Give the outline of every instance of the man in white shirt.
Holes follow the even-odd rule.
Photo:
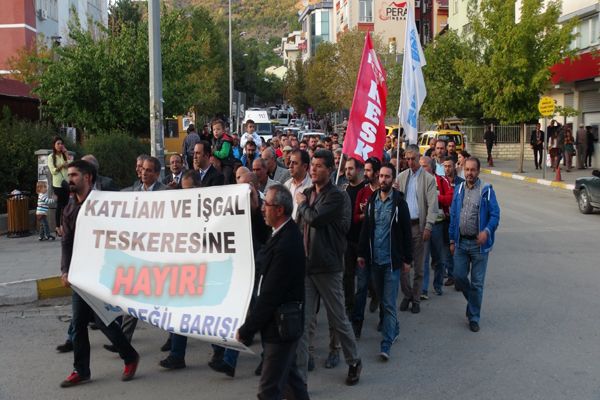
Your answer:
[[[256,126],[255,122],[250,119],[246,121],[246,132],[241,136],[240,141],[240,147],[244,148],[247,141],[252,140],[256,145],[259,150],[262,146],[262,140],[260,136],[255,132]]]
[[[292,177],[283,184],[291,193],[294,199],[297,193],[301,193],[313,184],[309,173],[308,172],[310,165],[310,158],[307,152],[298,149],[292,151],[290,155],[289,170]],[[298,205],[295,201],[293,207],[292,217],[295,221],[297,214]]]

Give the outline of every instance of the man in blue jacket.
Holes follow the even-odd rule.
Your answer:
[[[455,189],[450,212],[450,225],[449,229],[450,249],[454,259],[454,277],[457,287],[463,294],[468,302],[466,311],[466,315],[469,321],[469,327],[472,332],[479,332],[479,324],[484,282],[488,259],[488,255],[494,245],[495,232],[498,226],[500,217],[500,211],[492,185],[483,183],[479,178],[480,168],[480,161],[476,158],[470,158],[465,161],[464,172],[466,180]],[[468,276],[470,270],[470,281]]]

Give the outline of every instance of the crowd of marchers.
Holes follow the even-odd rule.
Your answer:
[[[325,309],[329,330],[329,351],[323,367],[336,368],[342,354],[348,367],[345,380],[348,385],[358,384],[363,366],[360,353],[376,353],[383,364],[389,360],[400,333],[398,312],[421,313],[421,302],[428,300],[430,293],[441,296],[448,287],[462,292],[466,300],[466,327],[478,333],[488,256],[493,246],[500,213],[493,187],[479,179],[480,162],[465,151],[456,152],[456,144],[437,139],[423,157],[415,144],[400,148],[394,137],[387,138],[382,156],[362,160],[344,155],[337,135],[299,141],[293,133],[281,133],[266,141],[255,133],[255,123],[247,121],[243,135],[228,134],[225,123],[217,118],[199,135],[191,125],[181,153],[170,156],[167,175],[160,181],[161,161],[148,155],[139,155],[135,167],[138,179],[124,191],[181,190],[231,184],[248,184],[251,192],[251,228],[256,273],[253,294],[247,318],[236,334],[237,341],[249,345],[256,339],[262,344],[261,360],[254,373],[260,377],[257,397],[261,399],[309,399],[310,373],[315,367],[316,312]],[[74,370],[60,385],[66,388],[91,380],[88,327],[100,329],[111,342],[103,347],[120,355],[125,365],[121,380],[132,380],[141,357],[131,344],[138,319],[127,315],[106,326],[75,290],[72,299],[73,316],[65,343],[57,347],[58,352],[74,352]],[[61,272],[64,285],[69,286],[69,271],[79,209],[91,190],[117,190],[111,179],[97,173],[102,170],[93,154],[68,163],[61,138],[56,138],[53,152],[55,171],[64,177],[67,200],[61,200],[59,232],[62,236]],[[185,368],[187,337],[171,333],[160,349],[168,354],[160,363],[160,367],[173,370]],[[239,353],[231,349],[214,345],[209,368],[234,378]],[[380,348],[376,349],[359,348],[366,308],[379,314]],[[296,329],[282,327],[292,308],[300,308],[302,321]]]

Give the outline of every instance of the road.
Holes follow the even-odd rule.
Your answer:
[[[347,398],[414,399],[600,399],[600,318],[599,273],[600,214],[580,215],[572,192],[486,175],[483,180],[494,184],[501,208],[501,221],[495,248],[490,256],[479,333],[469,332],[464,315],[464,298],[457,292],[450,290],[423,303],[421,314],[400,313],[401,338],[392,349],[392,359],[386,364],[377,360],[379,338],[375,330],[376,316],[369,313],[359,344],[364,366],[360,383],[354,387],[345,386],[346,367],[341,365],[332,370],[322,368],[327,354],[326,323],[320,314],[317,369],[309,374],[309,391],[313,399]],[[142,356],[138,375],[135,380],[125,383],[119,380],[122,365],[118,357],[102,349],[105,339],[97,332],[92,332],[92,382],[77,388],[59,389],[59,383],[71,370],[72,354],[56,354],[53,348],[64,340],[69,309],[66,298],[23,306],[0,308],[0,351],[3,367],[0,376],[0,399],[77,399],[85,397],[96,400],[117,398],[138,399],[187,398],[253,399],[258,380],[252,373],[259,359],[249,356],[240,357],[235,380],[216,374],[206,366],[210,352],[209,345],[196,341],[189,341],[186,370],[164,371],[156,364],[165,354],[158,351],[167,334],[142,323],[134,337],[134,344]]]

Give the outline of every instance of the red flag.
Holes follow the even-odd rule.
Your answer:
[[[385,122],[387,93],[386,78],[386,73],[373,48],[372,41],[369,33],[367,32],[351,110],[343,145],[343,153],[349,157],[353,157],[363,162],[370,157],[376,157],[381,159],[386,138]]]

